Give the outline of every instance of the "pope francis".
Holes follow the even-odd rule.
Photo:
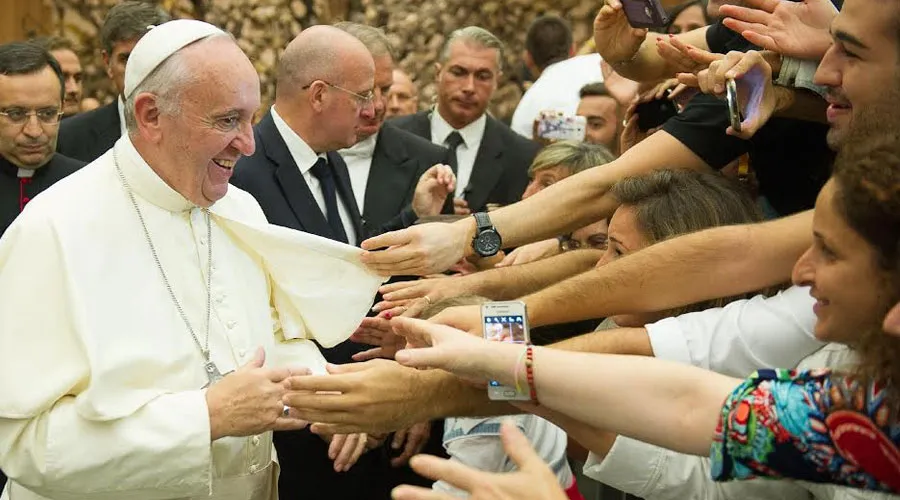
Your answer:
[[[149,499],[200,498],[249,500],[277,498],[277,466],[271,444],[271,431],[304,426],[282,402],[286,379],[303,367],[321,372],[324,362],[311,338],[328,347],[346,339],[364,315],[381,280],[358,263],[358,249],[269,224],[252,196],[227,185],[235,162],[255,149],[251,120],[260,103],[259,80],[253,66],[229,35],[207,23],[180,19],[152,28],[134,48],[126,68],[124,99],[127,133],[105,155],[34,199],[0,240],[0,467],[11,477],[2,499]]]

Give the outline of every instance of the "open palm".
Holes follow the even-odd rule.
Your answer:
[[[729,28],[739,33],[750,42],[765,49],[775,51],[787,56],[815,60],[821,59],[832,43],[829,26],[837,13],[829,0],[804,0],[800,1],[762,0],[745,0],[745,6],[723,5],[720,11],[726,18],[723,23]]]

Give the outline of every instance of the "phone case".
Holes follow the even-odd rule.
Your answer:
[[[553,111],[543,111],[539,114],[537,135],[539,138],[551,140],[568,140],[583,141],[586,133],[586,118],[581,116],[567,116],[561,112]]]
[[[669,18],[667,12],[661,4],[659,0],[622,0],[623,10],[631,26],[637,28],[662,28],[669,24]]]
[[[733,79],[728,79],[726,82],[726,99],[728,106],[731,125],[732,129],[736,132],[741,132],[741,123],[743,119],[743,116],[741,112],[737,94],[736,84]]]

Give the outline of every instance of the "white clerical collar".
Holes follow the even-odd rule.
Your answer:
[[[113,149],[114,157],[117,161],[129,186],[133,192],[150,203],[171,212],[180,212],[192,209],[197,206],[185,198],[166,183],[147,163],[141,156],[132,143],[127,133],[121,137],[115,144]]]
[[[431,126],[432,142],[439,144],[444,144],[448,136],[454,131],[458,131],[463,139],[466,146],[470,148],[479,145],[483,137],[487,119],[486,114],[483,114],[473,122],[458,130],[454,129],[441,115],[437,107],[434,110],[431,114]]]
[[[318,154],[282,119],[273,105],[271,109],[271,113],[275,126],[285,143],[290,153],[301,173],[305,175],[314,165],[320,157],[325,158],[324,154]]]
[[[358,142],[349,148],[339,150],[339,154],[343,157],[362,158],[370,158],[373,156],[377,141],[378,134],[376,133],[365,139]]]
[[[118,114],[120,122],[120,132],[122,136],[127,136],[127,131],[126,124],[124,116],[124,102],[120,94],[116,99],[117,101],[117,106]]]

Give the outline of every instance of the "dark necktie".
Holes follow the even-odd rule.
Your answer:
[[[336,187],[334,178],[326,160],[320,157],[312,168],[311,173],[318,179],[325,203],[326,209],[325,217],[334,234],[336,240],[346,243],[349,243],[338,209]]]
[[[464,140],[458,131],[454,131],[448,135],[445,141],[450,151],[450,165],[454,174],[458,174],[458,169],[457,150],[460,145],[464,143]]]

